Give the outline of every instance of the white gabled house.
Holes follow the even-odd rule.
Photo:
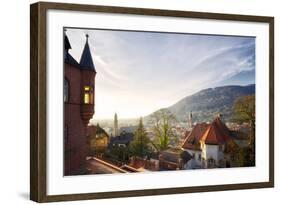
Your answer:
[[[186,167],[187,169],[204,168],[221,167],[225,167],[230,166],[231,163],[229,155],[229,147],[236,145],[231,137],[229,129],[226,126],[221,120],[220,117],[216,117],[213,122],[209,124],[205,123],[196,124],[192,130],[186,138],[182,146],[182,150],[186,151],[192,155],[192,160],[187,163]]]

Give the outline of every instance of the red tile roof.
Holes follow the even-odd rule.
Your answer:
[[[143,159],[139,157],[134,156],[134,157],[131,158],[130,161],[129,165],[126,166],[128,166],[138,170],[139,169],[144,168],[142,169],[152,170],[156,170],[158,169],[155,161],[147,160],[148,159]]]
[[[186,139],[186,137],[192,132],[190,131],[185,131],[183,138]]]
[[[224,144],[230,140],[231,140],[229,129],[226,126],[220,119],[221,118],[216,118],[209,126],[205,133],[204,134],[200,140],[206,144],[216,145],[223,144]]]
[[[195,125],[195,126],[192,130],[188,135],[185,140],[182,146],[183,149],[190,149],[197,150],[201,150],[200,143],[200,141],[203,135],[207,129],[209,125],[206,123],[199,123]]]
[[[200,150],[201,150],[200,142],[205,142],[203,143],[208,144],[215,145],[224,144],[230,140],[231,140],[230,133],[229,129],[226,126],[220,119],[218,116],[211,124],[203,123],[197,124],[189,134],[186,138],[182,146],[183,149]]]

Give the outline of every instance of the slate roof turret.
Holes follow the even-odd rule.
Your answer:
[[[80,65],[81,69],[91,70],[95,72],[96,72],[92,57],[89,44],[88,41],[89,36],[90,35],[86,34],[86,41],[83,51],[80,61]]]
[[[66,34],[64,36],[64,50],[65,48],[64,57],[64,62],[72,65],[79,66],[78,62],[73,58],[69,52],[70,48],[71,50],[71,45],[68,38]]]

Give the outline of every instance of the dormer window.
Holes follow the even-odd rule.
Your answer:
[[[84,93],[84,97],[83,98],[84,104],[93,104],[93,87],[91,86],[84,86],[84,91],[83,89]]]
[[[65,78],[64,79],[63,95],[63,98],[64,102],[68,102],[69,100],[69,81]]]

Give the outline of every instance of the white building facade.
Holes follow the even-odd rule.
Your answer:
[[[192,157],[192,163],[194,166],[196,162],[196,167],[193,166],[192,168],[208,168],[221,167],[225,167],[228,162],[226,162],[229,158],[226,152],[226,148],[228,143],[234,143],[229,135],[229,130],[221,120],[218,116],[211,124],[202,123],[196,125],[187,137],[185,141],[182,146],[182,150],[187,151]],[[185,166],[189,168],[192,166]]]

